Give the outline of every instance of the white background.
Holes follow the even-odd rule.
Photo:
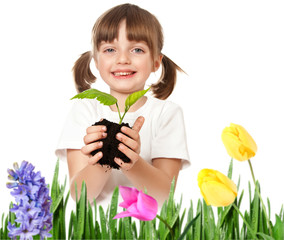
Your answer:
[[[278,213],[284,200],[283,182],[284,116],[283,112],[284,96],[283,92],[284,68],[284,5],[282,1],[241,0],[237,1],[220,0],[214,1],[131,1],[155,14],[164,28],[165,42],[163,53],[167,55],[186,71],[188,75],[180,74],[176,88],[170,99],[183,107],[187,131],[189,151],[192,163],[191,167],[181,172],[175,198],[179,199],[182,192],[184,207],[189,207],[190,198],[195,202],[201,197],[197,183],[197,174],[203,168],[213,168],[226,174],[230,161],[220,137],[222,130],[232,122],[244,126],[252,136],[258,145],[258,151],[252,162],[256,177],[261,183],[263,198],[269,196],[273,212]],[[0,184],[1,199],[0,214],[8,211],[8,205],[13,199],[6,188],[7,176],[6,168],[11,168],[13,163],[26,160],[34,164],[50,184],[56,160],[54,152],[59,136],[71,104],[70,98],[76,93],[73,83],[71,69],[75,61],[81,53],[90,50],[90,35],[94,22],[107,9],[124,1],[0,1],[0,77],[1,81],[0,108],[1,113],[0,122],[1,151]],[[241,174],[241,189],[245,189],[243,204],[245,210],[248,200],[248,180],[251,180],[248,163],[234,161],[234,170],[233,179],[236,183]],[[67,164],[60,162],[61,183],[67,173]]]

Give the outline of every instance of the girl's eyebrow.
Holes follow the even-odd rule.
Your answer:
[[[144,46],[144,47],[148,47],[149,49],[149,47],[146,41],[140,40],[142,41],[133,40],[129,41],[129,42],[134,45],[137,44],[139,45],[140,44]],[[114,44],[114,41],[108,42],[110,41],[101,41],[98,46],[98,50],[102,45],[106,45],[110,44],[110,45]]]

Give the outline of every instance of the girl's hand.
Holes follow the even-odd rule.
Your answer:
[[[96,153],[93,157],[91,154],[92,151],[102,148],[103,142],[98,140],[100,140],[106,138],[107,135],[106,130],[106,126],[98,125],[94,126],[91,126],[87,128],[86,133],[87,133],[84,138],[84,140],[85,146],[81,148],[81,152],[85,155],[89,157],[89,159],[88,163],[91,164],[95,164],[101,159],[103,155],[102,152],[100,152]]]
[[[140,154],[141,146],[139,131],[140,131],[144,123],[145,118],[141,116],[136,119],[136,120],[132,128],[124,127],[121,128],[121,131],[126,134],[126,135],[119,133],[117,134],[116,138],[121,142],[118,147],[118,149],[128,157],[131,161],[130,163],[126,163],[124,162],[119,158],[115,158],[114,161],[124,170],[130,170],[134,165],[140,158]]]

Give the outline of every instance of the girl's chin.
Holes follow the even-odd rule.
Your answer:
[[[133,93],[144,89],[145,88],[139,89],[137,89],[137,86],[130,87],[132,86],[129,84],[127,85],[123,85],[112,87],[111,88],[111,94],[116,94],[114,93],[122,94],[126,94],[128,95]]]

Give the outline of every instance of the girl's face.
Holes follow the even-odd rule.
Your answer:
[[[160,65],[162,57],[159,58],[153,62],[150,51],[146,43],[144,42],[129,41],[127,38],[126,28],[126,24],[125,20],[120,23],[118,35],[118,38],[111,42],[101,42],[97,53],[95,59],[96,66],[103,80],[107,83],[110,88],[110,92],[112,95],[123,94],[130,94],[136,91],[143,90],[145,83],[151,72],[156,71]]]

